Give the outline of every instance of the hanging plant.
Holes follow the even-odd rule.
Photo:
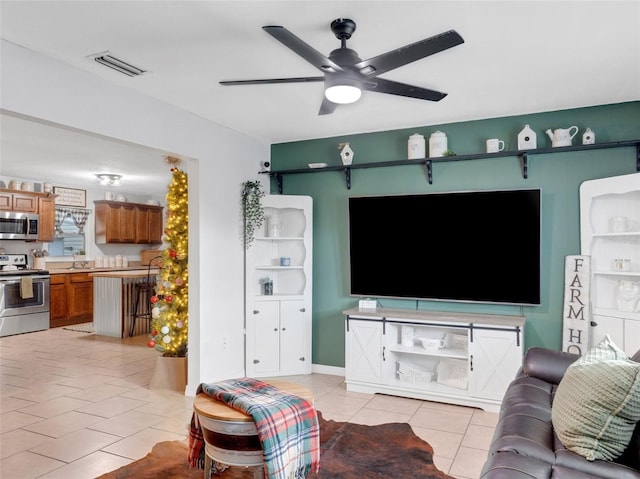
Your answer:
[[[265,196],[265,192],[263,191],[260,181],[247,181],[242,184],[242,206],[244,225],[244,240],[245,248],[249,248],[255,237],[255,231],[263,225],[265,219],[264,210],[261,203],[261,198]]]

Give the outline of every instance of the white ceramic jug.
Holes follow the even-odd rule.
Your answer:
[[[571,146],[573,137],[577,134],[578,130],[578,126],[572,126],[567,129],[557,129],[552,131],[551,129],[546,130],[546,133],[552,141],[552,147],[556,147]],[[570,132],[573,130],[573,133]]]

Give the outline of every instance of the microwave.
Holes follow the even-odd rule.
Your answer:
[[[39,229],[39,215],[31,213],[9,212],[0,212],[0,239],[27,240],[37,240]]]

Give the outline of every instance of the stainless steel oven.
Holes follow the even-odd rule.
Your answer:
[[[47,271],[27,269],[26,255],[0,255],[0,301],[0,337],[17,334],[48,329],[49,325],[50,295],[50,275]],[[21,262],[24,256],[24,263]],[[16,261],[17,257],[21,261]]]

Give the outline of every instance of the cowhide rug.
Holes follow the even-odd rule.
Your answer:
[[[415,435],[409,425],[404,423],[395,423],[372,426],[366,426],[323,419],[319,413],[321,437],[321,457],[319,474],[311,477],[319,479],[359,479],[380,478],[409,479],[454,479],[439,470],[433,464],[433,449],[429,444]],[[157,443],[147,456],[135,462],[102,476],[97,479],[203,479],[203,470],[190,469],[187,462],[188,448],[186,443],[178,441]],[[231,467],[221,473],[211,476],[217,479],[253,479],[252,468]]]

